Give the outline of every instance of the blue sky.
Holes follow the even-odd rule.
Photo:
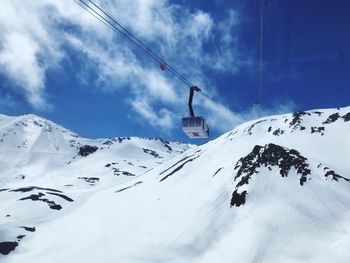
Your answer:
[[[169,140],[189,141],[181,131],[180,118],[188,114],[187,105],[188,88],[168,71],[159,71],[159,65],[84,11],[71,0],[58,1],[48,0],[37,1],[5,0],[0,12],[0,112],[9,115],[18,115],[31,112],[52,120],[86,137],[142,136],[163,138]],[[240,0],[194,1],[176,0],[96,0],[96,2],[191,81],[199,86],[214,99],[209,100],[201,96],[195,96],[194,101],[195,112],[206,117],[214,138],[244,121],[259,117],[254,104],[258,99],[258,50],[259,44],[258,1]],[[260,114],[264,115],[319,108],[349,106],[350,60],[350,35],[348,31],[350,23],[350,2],[345,0],[328,1],[278,0],[265,0],[263,55],[264,67],[261,110]]]

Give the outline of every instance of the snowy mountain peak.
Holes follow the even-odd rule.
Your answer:
[[[44,130],[45,131],[51,131],[55,129],[60,129],[63,133],[68,132],[68,130],[42,117],[32,114],[26,114],[17,117],[2,115],[0,115],[0,122],[1,124],[0,128],[3,129],[7,126],[14,126],[18,127],[27,128],[27,127],[32,129],[35,128],[39,128]]]
[[[65,140],[57,145],[61,148],[67,143],[71,152],[37,152],[34,146],[10,148],[8,143],[0,160],[0,179],[3,183],[0,192],[2,217],[0,243],[0,261],[5,262],[47,262],[80,261],[82,253],[89,262],[164,262],[228,263],[233,261],[246,262],[298,262],[305,258],[308,262],[336,262],[347,263],[350,256],[350,212],[350,169],[349,165],[350,155],[350,107],[339,109],[324,109],[267,117],[246,123],[212,141],[200,146],[193,146],[156,139],[125,137],[94,140],[78,137],[69,138],[69,133],[58,132]],[[15,131],[6,135],[7,140],[17,140],[15,146],[38,127],[29,125],[14,126]],[[56,143],[51,132],[42,132],[48,134],[46,142]],[[43,140],[32,135],[38,143]],[[3,117],[7,123],[12,118]]]
[[[2,143],[2,149],[6,149],[6,144],[12,150],[17,148],[30,149],[34,151],[38,151],[37,147],[39,143],[43,147],[48,147],[40,150],[49,152],[54,151],[62,152],[62,148],[67,151],[63,153],[72,153],[80,150],[80,147],[90,144],[101,149],[108,148],[113,145],[123,143],[148,144],[155,144],[163,145],[169,152],[173,151],[172,146],[177,145],[174,150],[184,151],[176,148],[186,146],[185,144],[166,141],[158,138],[120,137],[94,140],[81,137],[59,125],[48,120],[37,116],[33,114],[27,114],[17,117],[11,117],[4,115],[0,115],[0,143]]]
[[[246,134],[251,135],[255,132],[262,132],[275,136],[282,136],[291,133],[298,133],[300,132],[319,135],[323,136],[327,131],[327,129],[331,129],[335,125],[346,125],[346,123],[350,121],[350,107],[344,107],[346,108],[320,110],[302,111],[296,112],[286,115],[272,116],[267,118],[265,117],[261,119],[241,125],[238,129],[239,130],[243,129]],[[234,131],[229,134],[232,135]]]
[[[111,173],[128,175],[136,175],[143,172],[190,148],[187,144],[166,141],[158,138],[119,137],[95,140],[81,137],[74,133],[50,121],[32,114],[27,114],[18,117],[0,116],[0,165],[2,165],[0,182],[12,184],[14,179],[18,178],[24,182],[29,181],[35,177],[45,176],[49,167],[57,169],[60,169],[68,165],[73,166],[77,163],[85,163],[88,165],[94,157],[90,157],[93,155],[98,159],[106,156],[100,168],[102,173],[105,169],[106,164],[109,170],[114,169]],[[140,164],[132,164],[131,159],[135,159]],[[122,163],[129,164],[127,169]]]
[[[12,151],[21,149],[22,150],[27,150],[39,152],[49,152],[70,153],[72,152],[69,141],[79,136],[54,123],[45,119],[32,114],[27,114],[17,117],[9,117],[2,115],[0,118],[0,136],[1,150],[8,150]]]

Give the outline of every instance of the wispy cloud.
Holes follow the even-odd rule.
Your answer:
[[[149,122],[150,126],[161,127],[165,130],[171,130],[174,126],[175,116],[180,116],[187,112],[183,102],[187,100],[188,88],[179,84],[167,71],[163,72],[157,69],[157,65],[148,58],[144,58],[138,50],[126,44],[125,40],[119,37],[72,1],[57,1],[51,0],[31,1],[13,0],[4,2],[0,14],[0,60],[1,70],[33,107],[41,109],[50,104],[47,98],[46,76],[47,72],[61,63],[69,48],[84,55],[86,67],[75,73],[83,78],[90,75],[90,64],[99,74],[94,84],[103,92],[112,92],[123,89],[123,94],[135,113]],[[239,68],[240,55],[235,46],[237,39],[235,32],[239,25],[239,15],[233,10],[226,10],[221,21],[216,21],[210,13],[199,10],[190,10],[183,6],[173,4],[166,0],[140,0],[126,1],[102,0],[97,2],[123,23],[126,27],[179,69],[185,75],[215,97],[217,93],[212,81],[203,74],[203,69],[220,72],[236,72]],[[219,130],[229,129],[242,118],[223,104],[202,100],[203,112],[208,115],[208,122]],[[211,45],[211,50],[204,47]]]
[[[292,112],[297,109],[297,105],[291,100],[287,99],[276,101],[269,105],[254,104],[249,107],[246,107],[244,110],[235,112],[223,104],[214,102],[205,98],[200,100],[200,103],[202,103],[205,109],[205,113],[207,117],[207,121],[211,124],[211,128],[213,128],[217,131],[221,132],[225,132],[231,130],[235,127],[247,121],[258,119],[265,116],[276,115]]]
[[[162,108],[156,111],[144,98],[140,99],[140,98],[132,101],[131,104],[134,109],[149,123],[156,127],[161,128],[161,130],[165,132],[169,132],[174,126],[174,122],[175,116],[172,112],[165,108]]]

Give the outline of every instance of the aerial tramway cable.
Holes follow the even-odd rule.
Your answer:
[[[111,29],[114,30],[113,27],[112,27],[101,19],[101,18],[96,15],[83,5],[78,1],[80,0],[72,0],[76,3],[82,8],[93,16],[97,19],[102,23]]]
[[[207,138],[209,135],[209,129],[203,117],[199,117],[195,116],[192,107],[192,102],[194,90],[205,97],[214,102],[215,101],[210,98],[211,97],[189,81],[182,75],[173,67],[141,41],[115,19],[96,4],[91,0],[87,0],[87,3],[83,0],[72,0],[76,3],[86,11],[92,15],[105,25],[114,31],[120,34],[127,40],[143,51],[145,53],[159,63],[161,70],[168,70],[172,73],[187,86],[190,88],[190,93],[188,105],[189,107],[190,116],[182,118],[182,128],[185,133],[191,138]]]
[[[258,97],[257,104],[261,106],[262,100],[263,81],[264,65],[264,30],[266,22],[266,16],[268,8],[268,0],[257,0],[258,30],[259,34],[258,39],[259,37],[258,50],[258,94],[257,99]]]
[[[164,69],[168,68],[179,78],[187,85],[189,86],[193,86],[188,80],[179,73],[176,70],[176,69],[169,64],[162,58],[154,52],[137,38],[129,31],[117,21],[108,14],[93,2],[94,1],[89,0],[89,2],[106,16],[116,24],[123,30],[134,40],[138,43],[150,53],[159,60],[156,61],[160,62],[160,66],[162,70],[166,70]]]
[[[143,48],[140,44],[136,42],[122,30],[111,23],[107,18],[102,15],[97,11],[89,5],[84,1],[80,0],[72,0],[75,2],[79,4],[83,9],[87,11],[91,14],[101,22],[106,25],[114,31],[120,33],[123,37],[131,42],[142,50],[158,62],[162,62],[157,58],[147,50]]]
[[[75,2],[86,11],[88,12],[96,18],[101,22],[110,28],[114,31],[122,35],[126,39],[144,52],[156,61],[158,62],[162,70],[168,69],[172,73],[180,80],[186,84],[189,87],[193,86],[191,82],[189,81],[182,75],[172,66],[152,50],[136,37],[128,30],[123,26],[115,19],[95,3],[93,1],[89,0],[86,2],[82,0],[72,0]],[[88,4],[91,3],[91,5]]]

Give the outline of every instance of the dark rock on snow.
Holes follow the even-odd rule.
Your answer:
[[[311,131],[312,135],[314,133],[321,133],[321,135],[324,135],[325,127],[311,127]]]
[[[81,147],[80,146],[78,154],[83,157],[85,157],[97,151],[98,149],[98,147],[97,146],[85,145]]]
[[[346,123],[347,122],[350,121],[350,112],[348,113],[342,117]]]
[[[340,118],[340,117],[339,113],[333,113],[335,114],[331,114],[326,121],[323,122],[323,124],[329,124],[334,122]]]
[[[22,228],[27,231],[31,232],[35,232],[36,230],[36,228],[35,227],[31,227],[21,226],[19,227]]]
[[[239,169],[235,178],[235,179],[242,178],[236,186],[240,186],[244,184],[248,184],[250,177],[254,174],[258,173],[257,169],[263,166],[265,167],[272,166],[277,166],[282,177],[288,176],[289,171],[293,166],[297,171],[297,173],[304,177],[311,174],[311,172],[306,161],[307,160],[305,157],[301,156],[299,152],[295,150],[285,148],[271,143],[263,146],[256,145],[251,153],[244,157],[240,159],[236,165],[235,170]],[[302,180],[300,180],[300,184],[303,185]]]
[[[291,122],[289,123],[289,127],[295,129],[297,129],[300,125],[302,120],[302,116],[308,115],[308,116],[312,114],[308,113],[307,113],[303,111],[298,111],[300,112],[295,112],[293,113]]]
[[[156,158],[161,158],[157,152],[153,150],[143,148],[144,153],[145,153],[149,154],[155,157]]]
[[[5,242],[0,242],[0,254],[7,255],[12,251],[18,246],[18,242],[14,241],[9,241]]]
[[[245,204],[246,200],[247,191],[245,189],[242,193],[238,193],[236,188],[236,190],[233,192],[232,196],[230,206],[231,204],[231,208],[232,206],[236,206],[238,207]]]
[[[35,190],[39,190],[50,191],[57,192],[61,193],[62,191],[50,188],[45,188],[34,186],[28,186],[30,187],[25,187],[9,190],[12,192],[29,192]]]
[[[23,238],[27,235],[20,235],[16,237],[18,240],[24,239]]]
[[[63,207],[59,204],[54,203],[56,202],[50,200],[46,198],[42,198],[46,195],[43,193],[38,192],[40,193],[36,194],[33,194],[27,197],[21,198],[17,201],[31,200],[34,201],[39,201],[47,203],[50,209],[59,210],[63,209],[61,208]]]
[[[96,177],[79,177],[77,178],[85,181],[91,184],[93,184],[99,181],[100,179]]]

